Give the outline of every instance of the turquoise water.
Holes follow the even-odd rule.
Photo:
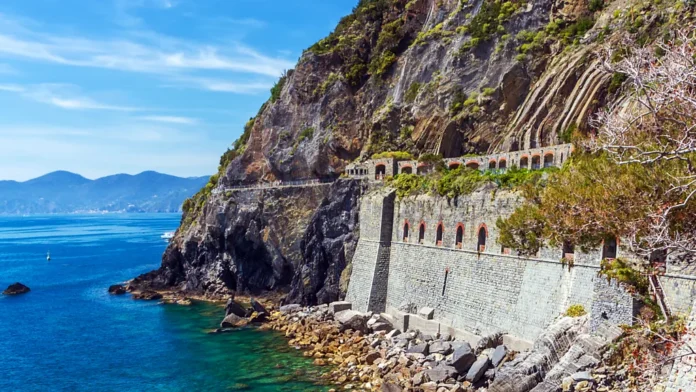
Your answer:
[[[0,217],[0,291],[17,280],[33,290],[25,295],[14,297],[0,296],[0,391],[221,391],[238,390],[261,391],[321,391],[327,389],[314,384],[318,370],[296,350],[289,348],[284,338],[274,333],[246,329],[227,334],[212,335],[206,332],[219,324],[224,310],[214,305],[197,303],[190,307],[135,301],[128,296],[109,296],[106,290],[110,284],[120,282],[158,267],[166,243],[159,236],[178,227],[179,215],[108,215],[102,216]],[[46,251],[51,251],[52,261],[46,262]]]

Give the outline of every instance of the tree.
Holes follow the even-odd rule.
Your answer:
[[[634,253],[647,257],[657,253],[670,254],[690,264],[696,259],[696,226],[692,222],[696,207],[694,201],[696,197],[696,60],[696,47],[690,33],[678,32],[673,40],[667,43],[656,43],[656,48],[640,47],[629,39],[622,47],[634,48],[629,55],[620,61],[614,63],[610,60],[615,57],[615,49],[607,48],[603,54],[603,67],[609,72],[626,75],[628,83],[625,87],[626,99],[618,100],[614,105],[599,112],[592,123],[597,129],[597,134],[586,144],[591,150],[606,152],[618,165],[640,165],[662,173],[668,183],[660,200],[660,204],[646,214],[646,224],[638,226],[626,236],[627,244]]]

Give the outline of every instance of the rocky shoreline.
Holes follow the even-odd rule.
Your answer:
[[[210,333],[223,333],[250,326],[281,332],[288,340],[288,344],[313,360],[314,365],[325,368],[321,382],[334,386],[332,390],[397,392],[401,391],[446,392],[607,392],[644,391],[628,368],[620,364],[608,364],[613,352],[610,343],[615,342],[623,333],[617,328],[603,331],[598,335],[589,335],[589,317],[561,317],[540,336],[532,349],[524,352],[511,351],[503,344],[502,333],[484,337],[473,345],[446,335],[427,335],[415,330],[401,331],[394,327],[386,315],[358,312],[350,309],[351,305],[343,302],[307,307],[296,304],[280,306],[280,295],[264,297],[237,296],[228,298],[220,327]],[[168,304],[191,305],[192,301],[223,303],[219,300],[168,291],[139,290],[128,284],[122,287],[136,299],[155,300]],[[113,286],[108,291],[120,295],[121,289]]]

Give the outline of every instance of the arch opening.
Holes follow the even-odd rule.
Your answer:
[[[479,169],[479,163],[477,162],[468,162],[466,165],[466,167],[470,169],[477,170]]]
[[[616,237],[610,237],[604,240],[602,252],[602,259],[616,259],[617,255],[617,241]]]
[[[486,246],[487,232],[484,226],[479,229],[478,236],[478,251],[481,252],[485,252]]]
[[[544,156],[544,168],[547,168],[553,166],[553,162],[554,158],[553,154],[548,154]]]
[[[528,169],[529,167],[529,161],[528,157],[525,156],[520,159],[520,168],[524,169]]]
[[[419,244],[423,244],[424,243],[425,231],[425,224],[423,223],[421,223],[419,229],[419,235],[418,242]]]
[[[562,251],[563,253],[562,257],[567,260],[572,260],[574,259],[575,247],[572,243],[568,241],[564,241],[563,243],[563,247]]]
[[[375,179],[379,180],[384,178],[384,177],[386,173],[386,166],[383,164],[379,164],[375,166]]]
[[[507,166],[506,167],[507,163],[505,159],[501,159],[498,164],[498,169],[503,171],[506,170]]]
[[[541,164],[541,157],[537,155],[536,155],[532,157],[532,169],[537,170],[535,169],[539,169]]]
[[[404,223],[403,232],[403,242],[408,242],[409,236],[409,226],[408,222],[406,222]]]
[[[460,225],[457,228],[455,240],[455,247],[458,249],[462,249],[463,241],[463,228],[460,223]]]
[[[496,168],[496,162],[495,160],[491,160],[489,163],[488,169],[491,170],[495,170]]]
[[[443,225],[444,224],[440,223],[437,228],[436,235],[436,244],[437,246],[441,246],[443,243],[443,232],[444,230]]]
[[[412,174],[413,172],[413,170],[411,166],[404,166],[401,171],[402,174]]]
[[[460,163],[456,162],[451,162],[448,166],[448,167],[450,170],[454,170],[460,167],[461,165]]]
[[[422,165],[417,167],[417,174],[419,175],[423,175],[428,173],[428,167],[424,165]]]

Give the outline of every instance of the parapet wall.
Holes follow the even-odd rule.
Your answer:
[[[620,287],[598,276],[601,252],[575,253],[575,264],[571,268],[564,262],[562,249],[544,249],[534,258],[519,257],[497,244],[498,235],[495,222],[513,212],[521,201],[517,194],[506,191],[483,190],[466,197],[451,199],[423,196],[394,201],[394,192],[383,190],[363,197],[361,208],[361,235],[355,257],[347,298],[359,310],[409,309],[427,307],[434,309],[434,318],[443,326],[467,331],[478,335],[496,332],[504,332],[532,342],[554,319],[565,312],[570,305],[580,304],[592,315],[594,328],[606,322],[614,324],[633,324],[634,300]],[[393,204],[392,222],[387,224],[385,220]],[[391,237],[385,238],[384,225],[389,227]],[[382,291],[386,291],[385,306],[381,302]],[[485,245],[480,247],[483,233]]]

